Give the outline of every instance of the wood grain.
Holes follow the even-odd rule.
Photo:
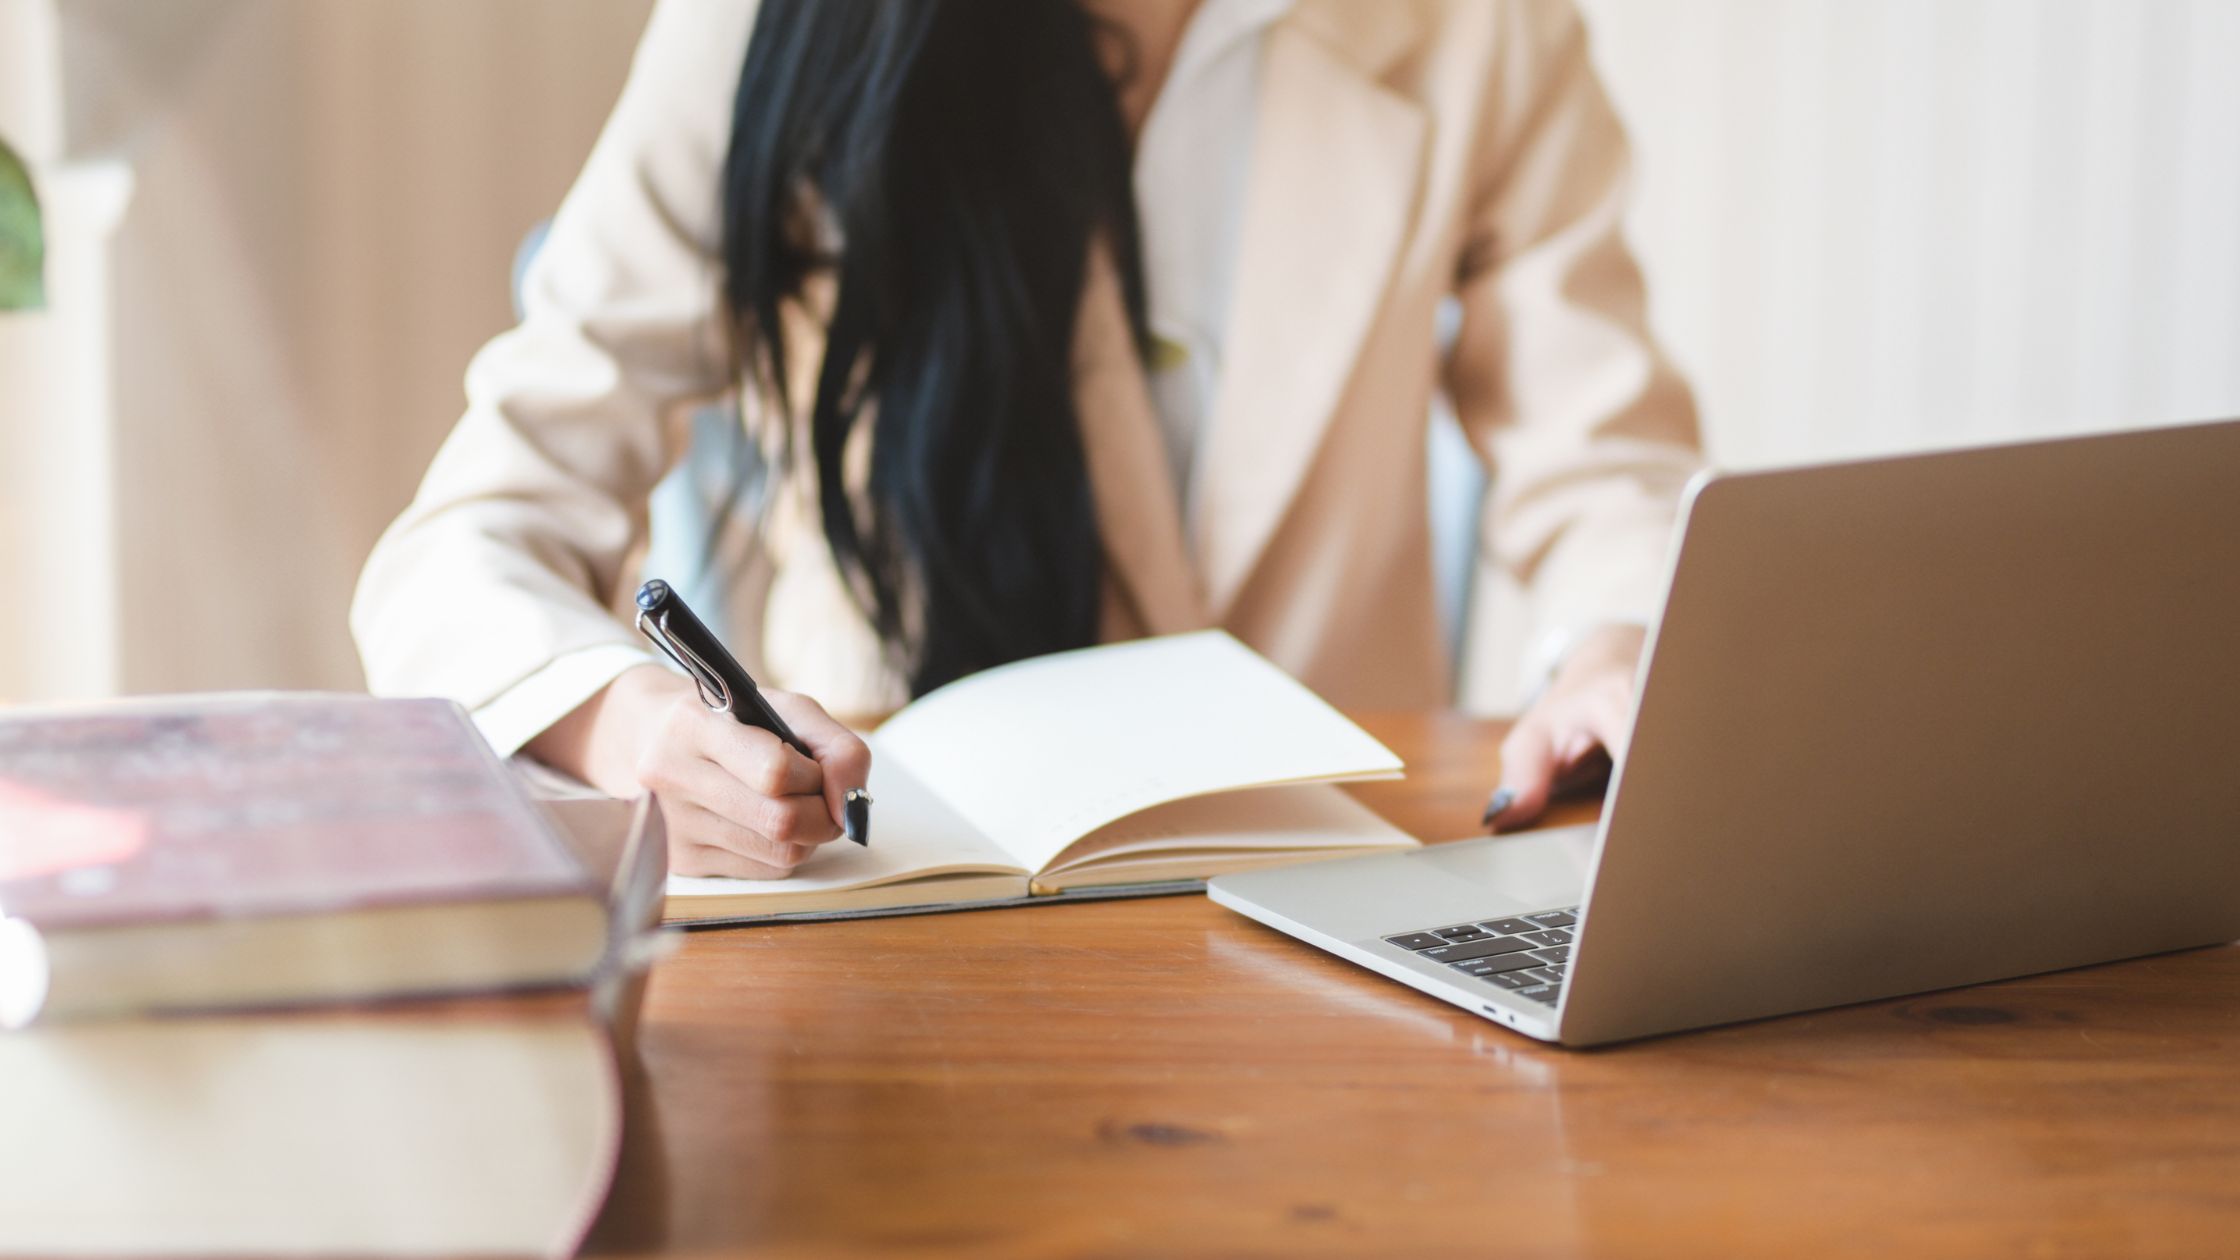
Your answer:
[[[698,933],[653,976],[624,1165],[592,1250],[609,1254],[1015,1256],[1438,1254],[1542,1256],[2211,1256],[2240,1254],[2240,949],[2223,947],[1577,1053],[1530,1042],[1191,897]],[[1441,714],[1364,718],[1412,767],[1408,782],[1357,788],[1363,800],[1422,836],[1469,832],[1490,782],[1500,726]]]

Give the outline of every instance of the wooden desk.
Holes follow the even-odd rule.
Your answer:
[[[1516,1036],[1191,897],[695,934],[654,976],[641,1042],[645,1064],[623,1168],[593,1250],[798,1255],[1060,1255],[1269,1254],[2199,1257],[2240,1254],[2240,949],[2225,947],[1585,1052],[1559,1050]],[[1456,837],[1474,824],[1501,728],[1457,718],[1395,717],[1365,722],[1411,763],[1410,782],[1359,788],[1362,798],[1417,835]]]

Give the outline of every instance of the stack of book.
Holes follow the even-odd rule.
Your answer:
[[[0,1027],[0,1159],[0,1254],[568,1254],[602,1205],[621,1145],[622,1082],[642,972],[659,914],[666,853],[651,802],[536,802],[453,704],[354,697],[246,696],[0,716]]]

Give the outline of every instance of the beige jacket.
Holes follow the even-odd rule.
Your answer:
[[[1425,482],[1427,415],[1442,390],[1495,474],[1485,540],[1506,582],[1529,598],[1506,623],[1545,634],[1643,616],[1653,602],[1682,485],[1699,461],[1690,397],[1646,333],[1640,275],[1621,238],[1624,139],[1588,62],[1580,19],[1562,0],[1301,0],[1263,35],[1257,124],[1222,372],[1184,506],[1109,270],[1088,285],[1076,352],[1079,408],[1106,551],[1108,639],[1224,626],[1342,706],[1431,707],[1451,701],[1452,672],[1435,613]],[[664,0],[648,28],[627,87],[527,281],[525,322],[481,351],[467,373],[468,409],[413,501],[368,560],[352,621],[374,691],[452,696],[471,708],[500,748],[517,747],[647,654],[624,618],[654,483],[678,460],[684,415],[733,388],[734,358],[719,298],[719,177],[753,0]],[[738,585],[732,624],[761,626],[742,652],[768,683],[813,693],[838,712],[877,711],[905,698],[837,577],[800,481],[781,488]],[[1435,312],[1450,295],[1463,313],[1458,340],[1442,359]]]

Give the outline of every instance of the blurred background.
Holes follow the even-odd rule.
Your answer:
[[[344,614],[361,561],[458,415],[465,362],[509,317],[514,251],[560,199],[613,100],[649,4],[627,0],[0,0],[0,133],[29,158],[47,205],[49,309],[0,317],[0,700],[75,698],[154,690],[361,686]],[[1698,392],[1715,461],[1744,466],[2240,414],[2240,25],[2240,5],[2219,0],[1583,0],[1603,74],[1634,136],[1638,187],[1631,228],[1649,275],[1655,325]]]

